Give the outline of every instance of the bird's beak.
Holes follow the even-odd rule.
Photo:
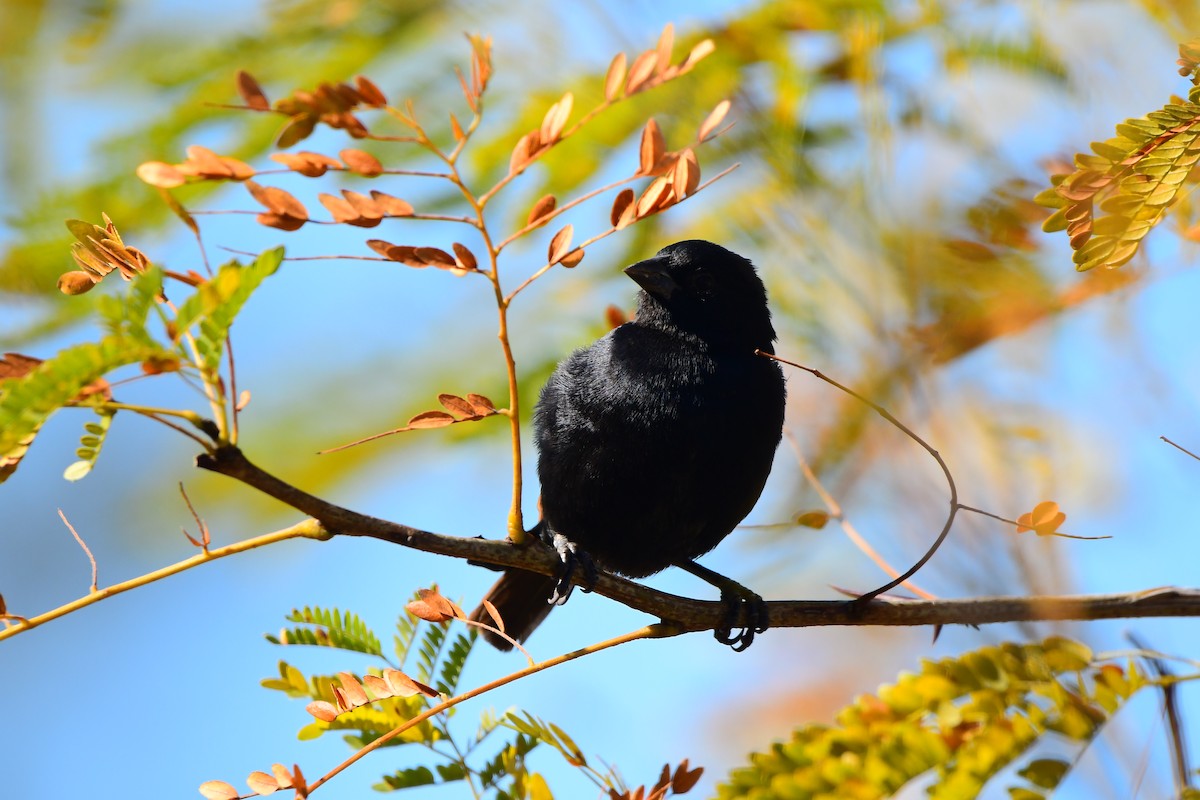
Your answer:
[[[659,300],[665,302],[670,300],[672,296],[680,288],[676,281],[669,275],[666,263],[657,257],[631,265],[623,271],[649,294]]]

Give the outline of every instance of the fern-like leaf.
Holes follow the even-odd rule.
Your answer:
[[[424,683],[433,683],[433,677],[436,673],[436,667],[447,639],[447,627],[443,624],[429,624],[426,629],[418,649],[417,672],[418,680]]]
[[[446,654],[439,672],[439,679],[436,685],[438,691],[448,696],[454,695],[466,661],[477,638],[477,628],[472,627],[465,633],[459,633]]]
[[[228,333],[237,315],[251,295],[263,281],[277,270],[283,259],[283,248],[277,248],[263,252],[256,260],[245,266],[234,260],[220,267],[216,275],[198,286],[194,294],[181,305],[176,316],[177,336],[198,323],[197,346],[205,367],[215,370],[219,365]]]
[[[160,347],[147,330],[147,317],[150,310],[163,293],[163,272],[158,268],[150,265],[145,271],[134,278],[128,292],[122,295],[103,295],[96,300],[96,308],[104,327],[110,334],[124,336],[150,347]]]
[[[519,771],[526,755],[536,747],[541,741],[537,738],[519,732],[512,742],[507,744],[479,770],[477,774],[482,788],[489,788],[508,775]]]
[[[163,351],[127,337],[110,335],[95,343],[84,343],[65,349],[21,377],[8,379],[0,383],[0,454],[7,454],[20,446],[28,446],[27,438],[36,431],[53,412],[72,402],[87,386],[114,369],[161,355]]]
[[[1051,731],[1085,746],[1125,701],[1149,681],[1132,663],[1124,668],[1112,664],[1092,665],[1092,653],[1080,643],[1056,637],[1039,644],[991,646],[956,658],[925,662],[918,674],[907,674],[874,696],[863,696],[839,713],[836,725],[807,725],[794,731],[789,742],[774,745],[770,752],[751,755],[751,766],[735,770],[718,790],[719,799],[752,796],[759,800],[849,796],[888,797],[913,779],[931,772],[937,776],[927,793],[932,798],[976,797],[988,780],[1027,751]],[[1033,759],[1019,774],[1037,787],[1050,788],[1067,773],[1056,766]],[[1030,796],[1031,787],[1012,787],[1017,796]]]
[[[295,610],[287,617],[288,621],[301,623],[315,627],[286,629],[278,636],[266,635],[267,640],[275,644],[295,645],[299,644],[328,647],[379,656],[383,653],[378,638],[359,616],[348,611],[342,612],[337,609],[325,609],[318,607],[306,607],[302,610]]]
[[[1192,101],[1167,104],[1163,109],[1116,126],[1117,135],[1103,142],[1092,142],[1093,154],[1076,154],[1074,173],[1052,177],[1052,186],[1035,197],[1040,204],[1058,209],[1042,224],[1047,233],[1066,229],[1073,251],[1073,260],[1078,271],[1122,266],[1133,257],[1147,233],[1162,220],[1200,158],[1200,104]]]

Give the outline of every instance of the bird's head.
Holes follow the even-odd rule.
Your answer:
[[[638,300],[637,321],[642,324],[689,332],[714,345],[773,351],[771,344],[776,337],[770,318],[765,288],[749,260],[718,245],[702,240],[687,240],[666,246],[652,258],[625,268],[625,273],[642,287]]]

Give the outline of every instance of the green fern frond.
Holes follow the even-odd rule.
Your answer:
[[[436,673],[436,667],[447,639],[448,628],[442,624],[429,624],[426,629],[418,649],[417,674],[418,681],[428,684],[434,683],[433,677]]]
[[[513,712],[507,712],[505,719],[505,724],[521,733],[539,740],[559,751],[568,762],[574,766],[587,766],[587,761],[578,745],[557,725],[542,720],[527,712],[520,716]]]
[[[150,265],[145,271],[134,278],[128,292],[122,295],[103,295],[96,300],[95,306],[103,326],[111,335],[121,335],[140,342],[145,346],[160,347],[147,330],[147,318],[149,312],[163,292],[163,272],[158,268]]]
[[[26,439],[38,429],[53,412],[69,404],[78,397],[83,389],[114,369],[162,355],[163,351],[128,337],[109,335],[95,343],[84,343],[64,349],[52,358],[41,363],[28,374],[0,382],[0,454],[7,454],[20,446],[28,446]]]
[[[293,610],[286,620],[318,627],[312,628],[295,628],[282,630],[280,636],[266,635],[267,640],[275,644],[288,645],[308,645],[328,647],[373,655],[382,656],[382,648],[378,638],[359,616],[348,611],[342,612],[337,609],[325,609],[318,607],[306,607],[302,610]]]
[[[956,658],[925,662],[918,674],[906,674],[874,696],[864,695],[839,713],[836,725],[807,725],[796,730],[788,742],[774,745],[770,752],[751,755],[751,765],[734,771],[718,790],[718,797],[758,799],[828,797],[882,798],[890,796],[914,778],[933,772],[937,778],[927,791],[931,798],[975,797],[986,782],[1048,734],[1055,733],[1085,746],[1134,692],[1151,681],[1132,664],[1124,668],[1111,664],[1093,665],[1091,652],[1080,643],[1053,637],[1040,644],[991,646]],[[1066,774],[1044,760],[1033,760],[1019,773],[1036,787],[1049,788]],[[1033,792],[1031,788],[1014,787],[1014,791]]]
[[[382,776],[381,782],[373,785],[374,790],[382,792],[431,785],[437,782],[433,772],[427,767],[421,766],[400,770],[392,774]]]
[[[520,770],[526,755],[539,745],[540,741],[538,738],[519,733],[512,742],[507,744],[478,771],[477,775],[483,788],[489,788],[505,777]]]
[[[478,635],[477,628],[472,627],[465,633],[459,633],[455,638],[442,663],[436,688],[442,693],[448,696],[454,695],[466,661],[473,647]]]
[[[227,335],[237,315],[251,295],[263,281],[277,270],[283,259],[283,247],[263,252],[256,260],[245,266],[234,260],[220,267],[217,274],[197,287],[196,292],[181,305],[176,316],[177,336],[198,323],[197,346],[205,367],[215,370],[219,365]]]

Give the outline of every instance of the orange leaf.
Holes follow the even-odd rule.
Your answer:
[[[367,106],[380,107],[388,105],[386,97],[380,89],[370,79],[360,75],[355,77],[355,86],[356,90]]]
[[[276,146],[281,149],[285,149],[294,145],[311,135],[316,126],[316,118],[309,114],[305,113],[294,116],[281,130],[276,139]]]
[[[629,320],[628,315],[621,309],[615,305],[610,304],[605,311],[605,320],[610,329],[618,327]]]
[[[633,62],[629,69],[628,79],[626,83],[626,94],[630,95],[635,93],[645,86],[654,73],[657,62],[657,50],[649,50],[639,55]]]
[[[815,529],[821,529],[828,523],[830,516],[827,511],[817,510],[812,510],[798,514],[793,521],[798,525]]]
[[[302,227],[306,222],[306,218],[299,218],[272,212],[266,212],[256,215],[256,221],[262,225],[275,228],[286,231],[295,231]]]
[[[467,137],[461,126],[456,116],[450,112],[449,117],[452,133],[457,143],[461,142]]]
[[[636,218],[643,218],[657,212],[665,199],[669,197],[672,188],[664,177],[659,177],[654,179],[639,199],[636,208]]]
[[[1032,530],[1039,536],[1053,535],[1066,519],[1065,513],[1061,512],[1057,503],[1050,501],[1043,501],[1035,506],[1032,512],[1028,512],[1020,516],[1017,521],[1017,532],[1022,533]]]
[[[676,161],[672,178],[672,183],[676,197],[680,199],[694,192],[700,183],[700,171],[698,162],[693,151],[688,147]]]
[[[418,429],[425,429],[443,427],[452,424],[456,421],[453,416],[445,412],[433,410],[420,413],[411,418],[408,423],[408,427]]]
[[[240,795],[236,788],[226,782],[213,780],[203,783],[199,788],[200,794],[208,800],[236,800]]]
[[[276,763],[272,765],[272,772],[280,788],[290,788],[293,784],[292,775],[283,764]]]
[[[374,675],[363,675],[363,683],[372,693],[376,699],[383,699],[392,696],[392,692],[386,681],[382,677]]]
[[[632,189],[626,188],[619,193],[614,200],[610,215],[611,224],[615,227],[619,227],[618,226],[627,208],[632,205],[635,195]]]
[[[349,170],[366,177],[374,177],[380,175],[384,170],[383,166],[379,160],[371,154],[357,149],[343,149],[339,154]]]
[[[281,788],[273,776],[264,772],[258,771],[254,771],[247,777],[247,784],[252,791],[260,795],[268,795],[280,789]]]
[[[343,189],[342,194],[345,199],[358,214],[358,215],[374,222],[378,222],[384,215],[383,211],[372,197],[351,190]]]
[[[718,128],[727,114],[731,105],[730,101],[727,99],[721,101],[709,114],[701,124],[699,128],[697,139],[701,142],[706,141],[717,127]]]
[[[655,74],[662,75],[670,65],[674,42],[674,27],[672,23],[668,22],[664,27],[656,46],[656,51]]]
[[[138,166],[136,172],[138,178],[149,185],[164,189],[168,189],[183,185],[186,181],[186,176],[175,166],[163,162],[149,161]]]
[[[563,256],[561,260],[562,267],[570,268],[574,268],[582,261],[585,255],[585,251],[581,248],[575,248]]]
[[[263,186],[251,180],[247,180],[244,184],[252,196],[262,205],[275,214],[292,217],[301,220],[308,220],[308,214],[306,208],[293,196],[280,188]]]
[[[620,52],[612,60],[606,74],[604,90],[605,98],[608,102],[614,101],[620,94],[626,74],[626,53]]]
[[[485,416],[497,413],[493,402],[485,396],[473,393],[470,393],[465,397],[479,415]]]
[[[558,102],[552,105],[545,115],[539,133],[540,141],[545,144],[553,143],[559,139],[571,112],[573,104],[573,94],[568,90]]]
[[[441,249],[432,247],[417,247],[415,253],[417,257],[429,265],[442,268],[452,268],[457,267],[457,263],[452,255]]]
[[[485,598],[481,601],[483,606],[491,618],[495,627],[503,633],[505,630],[505,624],[498,610],[490,601]]]
[[[443,393],[438,395],[439,402],[450,412],[456,416],[469,418],[477,416],[476,411],[468,401],[456,395]]]
[[[533,225],[547,216],[555,210],[556,206],[556,197],[552,194],[547,194],[542,197],[536,202],[531,210],[527,219],[527,225]]]
[[[347,200],[327,193],[318,193],[318,200],[331,214],[335,223],[352,223],[360,219],[360,215]]]
[[[573,225],[568,224],[557,232],[552,239],[548,248],[548,264],[557,264],[569,252],[573,233]]]
[[[656,164],[662,159],[665,152],[665,142],[664,137],[656,121],[652,117],[647,123],[642,133],[640,149],[640,162],[638,174],[647,175],[654,173]]]
[[[458,265],[467,270],[476,270],[478,265],[475,255],[464,245],[454,241],[452,248],[455,254]]]
[[[686,72],[695,66],[698,62],[714,52],[716,46],[712,39],[705,39],[694,45],[685,60],[681,66],[681,71]]]
[[[326,701],[312,701],[306,707],[306,711],[316,719],[327,722],[333,722],[338,717],[338,711],[332,704]]]
[[[389,668],[383,671],[383,678],[390,691],[393,696],[402,697],[410,697],[420,692],[417,682],[412,679],[399,670]]]
[[[236,76],[238,92],[248,107],[257,110],[266,110],[270,109],[270,104],[259,84],[249,73],[240,69]]]
[[[370,195],[380,209],[386,216],[395,217],[403,217],[412,216],[414,212],[412,205],[401,199],[377,190],[371,190]]]
[[[338,672],[337,675],[341,684],[341,690],[351,708],[355,708],[364,705],[369,702],[365,691],[362,685],[353,674],[346,672]]]

